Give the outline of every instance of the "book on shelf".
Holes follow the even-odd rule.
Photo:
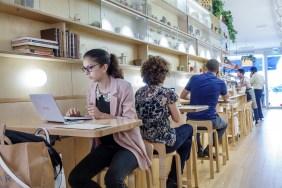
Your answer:
[[[43,39],[51,40],[54,41],[58,42],[58,45],[59,49],[54,49],[54,55],[58,57],[61,57],[62,55],[62,48],[61,37],[61,33],[60,29],[56,28],[52,28],[48,29],[45,29],[40,31],[41,37]]]
[[[36,38],[30,37],[19,37],[11,40],[12,47],[19,46],[27,45],[43,47],[48,48],[55,49],[59,49],[58,42],[56,41],[49,40]]]
[[[75,58],[75,40],[74,33],[71,32],[70,35],[70,58]]]
[[[13,50],[25,49],[29,49],[38,50],[49,52],[53,52],[53,49],[49,48],[35,46],[25,45],[21,46],[17,46],[13,47]]]
[[[76,48],[75,53],[75,57],[76,59],[80,59],[80,35],[76,34],[75,35],[75,42],[76,46],[75,50]]]
[[[70,31],[66,30],[65,35],[66,46],[65,51],[65,57],[69,58],[69,32]]]
[[[78,34],[71,32],[68,30],[66,32],[66,56],[69,58],[79,59],[80,57],[79,58],[80,42],[80,36]]]
[[[13,52],[26,54],[39,55],[53,57],[54,55],[53,56],[53,51],[50,52],[42,50],[30,49],[15,49],[17,50],[13,50],[15,51]]]

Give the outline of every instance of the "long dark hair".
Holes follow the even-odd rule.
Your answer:
[[[107,64],[108,65],[107,74],[115,78],[119,78],[124,79],[123,72],[118,63],[118,61],[116,55],[112,54],[110,54],[106,51],[102,49],[92,49],[85,53],[83,57],[84,58],[88,57],[92,59],[97,63],[101,65]]]

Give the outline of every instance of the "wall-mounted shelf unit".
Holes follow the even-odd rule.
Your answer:
[[[70,9],[68,13],[56,14],[48,9],[51,5],[46,1],[42,1],[46,7],[38,6],[39,10],[14,4],[13,1],[0,1],[0,12],[19,17],[41,22],[50,25],[62,24],[64,28],[81,32],[91,35],[95,38],[111,40],[115,41],[139,46],[143,46],[141,52],[137,52],[137,56],[144,61],[151,50],[176,56],[179,56],[178,65],[183,63],[182,61],[189,59],[201,62],[205,62],[208,58],[215,58],[222,62],[223,54],[229,53],[224,49],[225,43],[221,35],[215,33],[208,27],[210,20],[208,19],[209,13],[203,10],[200,5],[190,0],[188,0],[182,5],[175,3],[176,1],[161,0],[133,1],[107,0],[94,0],[87,3],[82,1],[68,2]],[[206,35],[205,38],[195,35],[189,27],[192,21],[201,28],[201,33]],[[9,54],[10,47],[6,44],[4,47],[0,46],[0,50],[5,51]],[[81,2],[81,7],[85,6],[89,9],[83,12],[78,8]],[[206,52],[202,53],[200,49],[205,49]],[[74,61],[71,59],[63,59],[64,60]],[[215,40],[217,44],[210,42]],[[61,58],[54,58],[53,59],[58,60]],[[128,60],[133,62],[133,59]],[[12,40],[12,38],[6,40]]]

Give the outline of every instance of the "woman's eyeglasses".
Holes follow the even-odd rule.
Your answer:
[[[86,67],[83,67],[82,70],[84,73],[88,72],[88,73],[92,72],[95,66],[99,64],[93,64],[95,65],[90,65]]]

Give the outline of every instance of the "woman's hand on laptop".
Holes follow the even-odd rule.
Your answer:
[[[66,113],[66,116],[73,117],[80,117],[81,115],[79,110],[75,108],[73,108],[69,109]]]

